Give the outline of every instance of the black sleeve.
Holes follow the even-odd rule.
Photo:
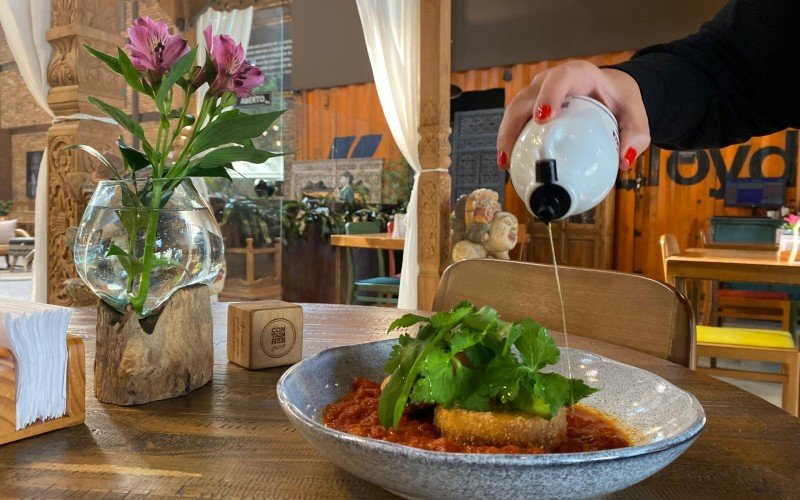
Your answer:
[[[648,117],[652,142],[658,146],[670,149],[689,149],[724,146],[744,141],[753,136],[765,135],[785,128],[800,126],[800,0],[733,0],[695,34],[677,41],[644,49],[636,53],[631,60],[611,67],[628,73],[636,80],[641,90]]]

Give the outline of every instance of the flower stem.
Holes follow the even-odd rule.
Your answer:
[[[140,277],[139,287],[136,296],[131,299],[131,303],[134,307],[134,310],[141,316],[143,312],[144,304],[148,296],[155,245],[156,230],[158,225],[159,217],[160,202],[162,190],[162,186],[161,182],[155,181],[153,186],[152,199],[151,205],[152,209],[148,217],[148,224],[142,261],[143,267]]]

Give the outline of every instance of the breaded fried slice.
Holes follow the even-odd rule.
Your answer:
[[[549,420],[528,413],[516,412],[477,412],[459,409],[446,409],[439,405],[434,409],[434,423],[445,438],[466,445],[484,445],[499,446],[514,445],[522,447],[540,447],[551,449],[557,446],[565,439],[567,430],[566,409],[562,408],[556,416]]]

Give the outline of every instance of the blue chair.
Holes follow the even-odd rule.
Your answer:
[[[400,277],[386,276],[382,250],[377,250],[378,276],[355,280],[355,270],[354,251],[359,249],[347,247],[348,281],[347,304],[356,302],[379,305],[396,305],[398,301]],[[380,232],[380,226],[373,222],[350,222],[345,225],[345,234],[372,234]]]

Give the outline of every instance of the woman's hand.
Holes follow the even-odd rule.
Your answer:
[[[509,156],[513,149],[516,140],[526,123],[533,117],[541,124],[557,116],[565,97],[571,95],[585,95],[596,99],[608,107],[617,119],[620,131],[620,150],[619,167],[623,170],[628,170],[637,157],[648,147],[650,140],[648,120],[638,85],[629,74],[613,69],[601,69],[591,63],[583,61],[571,61],[537,74],[529,85],[513,98],[506,109],[499,131],[497,142],[498,153],[497,157],[498,167],[504,170],[509,167]]]

